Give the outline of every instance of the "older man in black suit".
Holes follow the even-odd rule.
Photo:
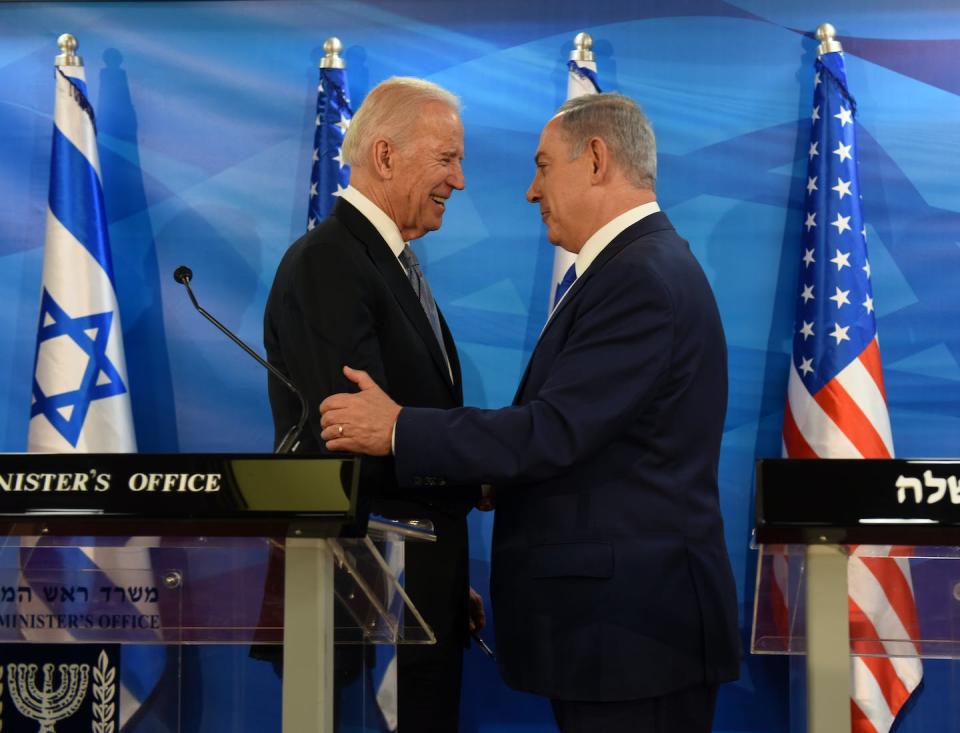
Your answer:
[[[448,198],[463,187],[463,133],[457,97],[434,84],[412,78],[395,78],[375,86],[353,118],[342,148],[343,160],[351,166],[351,185],[341,194],[329,217],[290,247],[279,265],[267,304],[263,333],[268,359],[302,388],[309,403],[317,406],[328,395],[354,387],[340,370],[344,362],[360,366],[405,404],[442,409],[462,405],[462,384],[456,346],[408,242],[440,227]],[[400,731],[451,733],[457,731],[462,657],[468,629],[468,556],[466,516],[473,501],[396,489],[391,458],[376,472],[383,478],[373,509],[394,518],[426,518],[434,523],[438,538],[436,545],[410,544],[406,547],[405,588],[437,636],[436,646],[402,646],[399,652],[398,677]],[[268,388],[278,440],[298,420],[299,402],[272,377]],[[323,452],[319,414],[314,410],[298,451]],[[475,623],[480,624],[479,596],[473,595]]]
[[[466,481],[496,484],[491,587],[499,663],[508,685],[549,697],[563,733],[709,733],[718,685],[738,676],[739,656],[735,587],[724,541],[717,486],[717,471],[727,392],[725,339],[713,294],[699,265],[654,198],[656,155],[652,126],[634,102],[620,95],[600,94],[568,101],[545,127],[535,156],[536,174],[526,196],[539,207],[550,241],[578,256],[560,287],[564,290],[534,350],[512,406],[497,410],[416,408],[396,404],[363,372],[344,370],[361,388],[361,393],[334,395],[320,406],[328,448],[393,456],[400,485],[439,484]]]

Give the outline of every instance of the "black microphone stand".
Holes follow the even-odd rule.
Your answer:
[[[191,301],[196,310],[280,381],[299,399],[301,410],[298,422],[288,430],[275,450],[276,454],[293,453],[299,444],[299,439],[308,418],[308,409],[306,401],[298,388],[281,372],[255,352],[244,342],[200,305],[190,287],[190,281],[193,276],[192,270],[185,266],[179,266],[173,274],[174,280],[185,287]]]

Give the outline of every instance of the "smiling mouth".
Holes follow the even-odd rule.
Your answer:
[[[442,208],[445,208],[445,201],[447,200],[439,196],[431,195],[430,198],[434,203],[438,205]]]

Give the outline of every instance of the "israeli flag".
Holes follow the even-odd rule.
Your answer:
[[[56,84],[50,180],[40,308],[28,438],[29,452],[136,452],[136,446],[96,140],[95,114],[88,96],[82,60],[74,53],[77,40],[67,34],[57,40],[63,52],[55,61]],[[95,587],[135,585],[151,572],[149,549],[151,538],[129,538],[119,547],[98,547],[98,538],[23,538],[20,547],[21,567],[19,585],[35,587],[46,578],[83,578]],[[124,646],[119,698],[120,729],[124,731],[156,686],[165,668],[166,652],[156,636],[149,644]],[[23,631],[25,641],[77,643],[85,640],[77,632]],[[21,612],[42,613],[50,611],[42,594],[34,593],[30,602],[21,605]],[[158,614],[155,601],[122,609],[131,613]]]
[[[595,94],[600,92],[597,76],[597,67],[593,53],[589,50],[592,44],[592,39],[586,34],[579,34],[576,39],[577,47],[570,56],[575,57],[568,61],[568,74],[567,101],[588,94]],[[554,248],[554,259],[549,300],[548,314],[552,312],[557,303],[558,288],[565,274],[575,262],[576,255],[558,246]],[[587,38],[587,45],[581,46],[581,37]]]
[[[136,452],[136,446],[108,234],[97,149],[94,112],[88,97],[82,61],[70,53],[58,57],[51,168],[42,286],[27,450],[34,452]]]

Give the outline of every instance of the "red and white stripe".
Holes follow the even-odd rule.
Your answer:
[[[856,733],[888,733],[900,710],[922,679],[922,667],[914,642],[919,634],[909,562],[895,547],[860,546],[852,549],[848,570],[851,647],[858,654],[851,658],[852,684],[852,730]],[[794,365],[790,371],[783,431],[784,454],[791,458],[891,458],[894,452],[878,345],[876,337],[864,351],[816,394],[808,393]]]

